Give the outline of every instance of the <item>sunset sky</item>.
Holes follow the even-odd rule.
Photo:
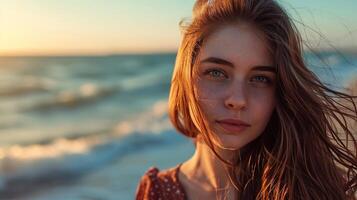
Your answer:
[[[63,0],[59,1],[53,0],[0,0],[0,55],[52,55],[75,54],[101,54],[167,52],[172,52],[177,49],[180,38],[178,23],[183,17],[190,17],[194,0],[107,0],[103,1],[95,0]],[[357,0],[283,0],[282,3],[294,18],[300,20],[308,26],[325,35],[332,45],[345,48],[357,48]],[[300,27],[305,40],[318,44],[323,48],[327,45],[315,34]]]

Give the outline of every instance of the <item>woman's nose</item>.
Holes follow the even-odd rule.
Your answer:
[[[230,109],[235,109],[240,110],[245,108],[247,104],[246,96],[244,88],[242,85],[237,86],[236,84],[235,86],[231,88],[228,90],[228,94],[225,99],[224,103],[227,108]]]

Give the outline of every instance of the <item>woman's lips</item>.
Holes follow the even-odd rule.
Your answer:
[[[240,124],[236,124],[228,123],[220,121],[217,121],[217,122],[222,128],[228,132],[232,132],[235,133],[244,131],[244,130],[250,126],[251,125]]]

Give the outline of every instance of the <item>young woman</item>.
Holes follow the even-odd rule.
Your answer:
[[[197,0],[193,10],[193,19],[184,29],[184,36],[178,53],[170,91],[169,108],[170,119],[179,132],[194,140],[196,150],[192,158],[170,169],[160,171],[156,168],[149,169],[140,181],[137,190],[136,199],[205,199],[239,199],[243,200],[256,199],[275,199],[330,200],[354,199],[357,180],[356,176],[357,168],[355,132],[346,121],[357,122],[356,97],[330,89],[321,83],[318,79],[305,65],[302,54],[302,43],[298,31],[285,11],[274,0]]]

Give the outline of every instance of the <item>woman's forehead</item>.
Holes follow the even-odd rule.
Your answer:
[[[221,58],[230,62],[234,64],[247,66],[254,65],[272,65],[273,61],[269,52],[268,48],[268,44],[265,39],[263,33],[258,29],[246,23],[239,23],[241,24],[226,25],[217,29],[210,34],[204,41],[201,47],[199,57],[199,62],[210,57],[216,57]]]

